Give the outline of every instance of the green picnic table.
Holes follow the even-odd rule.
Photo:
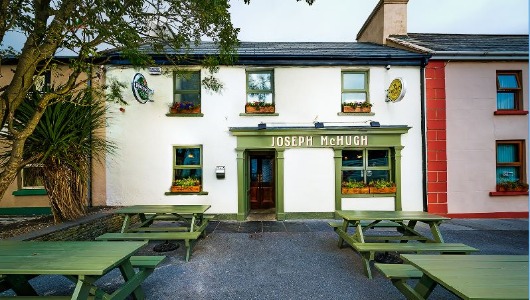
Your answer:
[[[463,299],[529,299],[529,276],[528,255],[424,255],[402,254],[402,258],[406,264],[400,265],[393,265],[375,264],[408,299],[427,299],[436,285],[440,285],[454,294]],[[411,278],[420,279],[414,287],[408,284]]]
[[[205,235],[205,230],[208,224],[209,218],[203,214],[210,208],[210,205],[135,205],[118,209],[113,213],[124,215],[124,219],[123,224],[119,233],[106,233],[96,238],[96,240],[112,240],[116,241],[125,240],[143,240],[147,241],[152,240],[183,240],[186,248],[186,261],[190,259],[192,248],[192,242]],[[168,226],[153,226],[156,221],[170,221],[175,222]],[[139,216],[140,224],[133,224],[132,220],[135,216]]]
[[[83,241],[0,241],[0,277],[4,288],[11,289],[19,296],[27,296],[40,297],[30,284],[29,279],[36,276],[50,274],[66,276],[76,284],[72,296],[55,298],[78,299],[87,299],[91,295],[99,299],[124,299],[131,294],[137,299],[145,299],[141,284],[160,262],[165,258],[164,256],[138,257],[132,255],[147,243],[143,242],[105,242]],[[111,294],[106,293],[94,284],[97,280],[115,268],[119,268],[124,280],[121,286]],[[140,268],[135,271],[134,267]]]
[[[343,219],[342,224],[330,223],[339,237],[338,241],[339,247],[342,247],[344,242],[350,245],[354,250],[360,254],[362,260],[364,271],[368,278],[372,278],[370,263],[374,258],[376,252],[432,252],[466,254],[478,250],[465,244],[457,243],[444,243],[442,235],[438,226],[444,221],[449,220],[449,218],[421,211],[361,211],[337,210],[336,215]],[[386,234],[368,235],[365,233],[376,228],[394,229],[396,234]],[[416,230],[416,226],[419,221],[428,225],[432,235],[428,236]]]

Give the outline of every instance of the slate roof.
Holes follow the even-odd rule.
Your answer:
[[[408,35],[394,35],[389,37],[388,40],[408,48],[421,52],[433,54],[433,58],[444,55],[465,57],[466,56],[499,57],[499,56],[508,57],[524,57],[528,58],[529,40],[529,35],[497,35],[475,34],[446,34],[424,33],[408,33]]]
[[[237,64],[282,65],[384,65],[388,64],[401,65],[420,65],[430,56],[416,52],[368,43],[346,42],[241,42],[237,50],[238,60]],[[215,55],[219,52],[213,42],[202,42],[197,46],[192,46],[187,53],[192,56],[201,57],[209,55]],[[175,51],[169,48],[163,50],[163,54],[157,54],[148,45],[139,49],[161,59],[163,55],[184,55],[184,50]],[[120,52],[113,50],[106,53],[114,63],[119,63]]]

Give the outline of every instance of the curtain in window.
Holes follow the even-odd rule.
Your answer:
[[[497,109],[515,109],[515,97],[514,93],[497,93]]]
[[[504,75],[498,75],[498,81],[500,90],[501,89],[514,88],[518,88],[518,83],[515,75],[511,74],[508,74]]]
[[[498,144],[497,147],[497,163],[509,163],[518,162],[518,155],[517,151],[518,149],[516,145],[510,144]],[[512,166],[498,166],[496,174],[497,178],[497,182],[508,181],[515,181],[519,180],[519,168]]]

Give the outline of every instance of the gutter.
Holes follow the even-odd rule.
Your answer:
[[[421,126],[422,148],[422,182],[423,190],[422,188],[423,204],[423,211],[428,212],[428,193],[427,170],[427,146],[426,123],[426,108],[425,75],[425,67],[428,63],[428,59],[425,59],[422,64],[420,68],[420,84],[421,118]]]

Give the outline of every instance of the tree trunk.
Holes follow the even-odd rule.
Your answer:
[[[80,170],[77,170],[68,165],[56,162],[45,163],[44,170],[44,185],[50,199],[50,204],[55,223],[59,223],[68,220],[74,220],[86,214],[88,194],[87,193],[88,184],[83,173],[87,170],[85,160],[81,160]]]

